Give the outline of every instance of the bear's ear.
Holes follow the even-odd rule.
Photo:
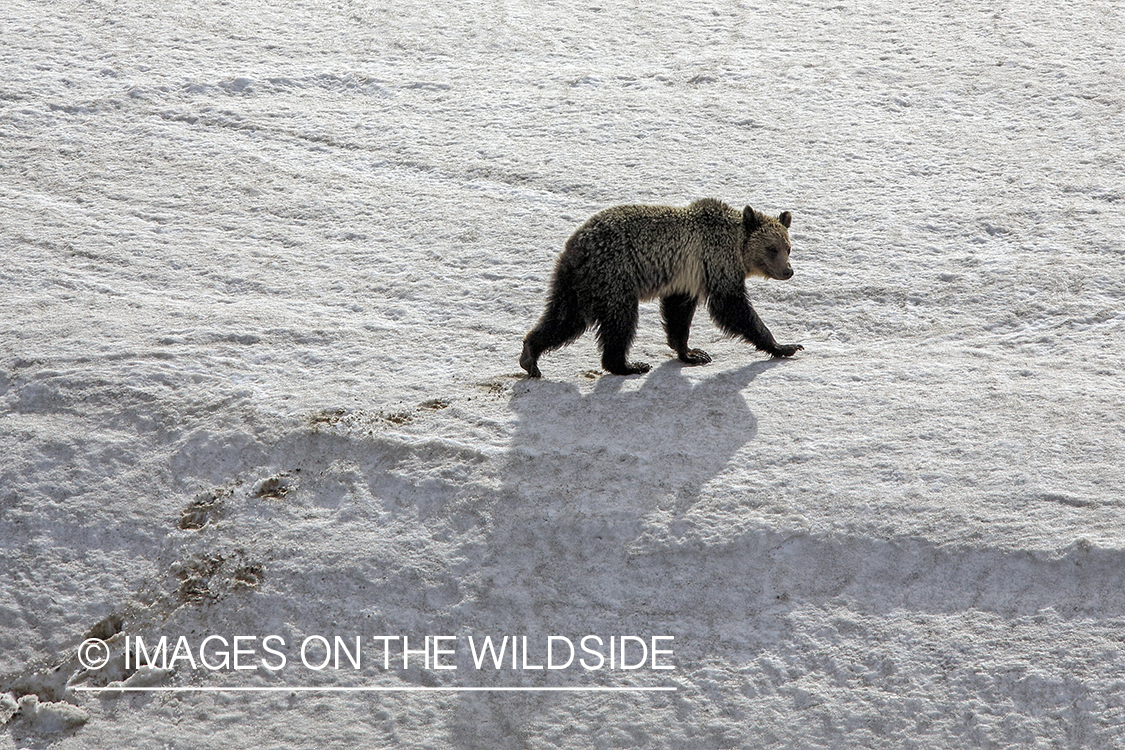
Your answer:
[[[788,229],[791,225],[791,212],[785,211],[780,214],[778,218],[781,224]]]
[[[748,204],[743,211],[743,222],[745,230],[748,233],[754,231],[761,225],[753,209]]]

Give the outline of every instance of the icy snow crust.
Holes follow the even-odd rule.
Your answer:
[[[1110,747],[1125,743],[1124,314],[1125,25],[1120,3],[761,3],[255,3],[7,2],[0,18],[0,635],[0,747],[771,747]],[[705,195],[793,217],[793,280],[749,282],[751,299],[779,340],[806,346],[792,361],[770,361],[698,316],[692,341],[715,356],[710,367],[682,368],[664,344],[656,303],[643,304],[634,355],[656,365],[647,377],[601,377],[593,335],[542,359],[543,382],[524,381],[516,361],[565,238],[594,211],[619,203],[683,204]],[[203,672],[124,669],[124,637],[348,635],[674,636],[674,671],[394,669]],[[75,686],[666,686],[675,693],[81,693]],[[76,647],[90,633],[111,639],[117,659],[99,673],[80,670]]]

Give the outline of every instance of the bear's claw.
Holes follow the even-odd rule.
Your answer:
[[[611,374],[624,376],[647,373],[652,369],[650,364],[643,362],[626,363],[623,367],[606,368]]]
[[[798,344],[792,344],[788,345],[777,345],[770,354],[774,357],[777,358],[792,357],[798,350],[803,350],[803,346]]]
[[[703,350],[695,348],[696,349],[689,349],[682,353],[678,354],[678,359],[682,362],[689,365],[704,365],[712,362],[711,356]]]

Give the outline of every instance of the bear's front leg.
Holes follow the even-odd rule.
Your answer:
[[[753,344],[756,348],[769,354],[774,357],[790,357],[803,348],[800,344],[779,345],[746,298],[745,288],[741,288],[736,291],[714,294],[708,299],[709,310],[715,323],[725,332],[740,337]]]

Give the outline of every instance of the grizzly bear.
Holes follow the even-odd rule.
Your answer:
[[[680,361],[693,366],[711,363],[710,354],[688,346],[689,329],[698,301],[705,299],[712,319],[723,332],[740,337],[775,357],[789,357],[804,348],[798,344],[779,345],[746,298],[745,279],[753,275],[782,280],[791,278],[789,229],[792,215],[787,211],[773,219],[746,206],[741,212],[715,199],[701,199],[686,207],[631,205],[609,208],[594,215],[569,238],[557,262],[545,310],[535,328],[526,335],[519,365],[533,378],[542,377],[537,362],[543,353],[571,343],[591,326],[596,326],[604,370],[617,375],[641,374],[652,369],[644,362],[627,362],[627,354],[634,337],[638,316],[638,302],[659,297],[668,342]]]

